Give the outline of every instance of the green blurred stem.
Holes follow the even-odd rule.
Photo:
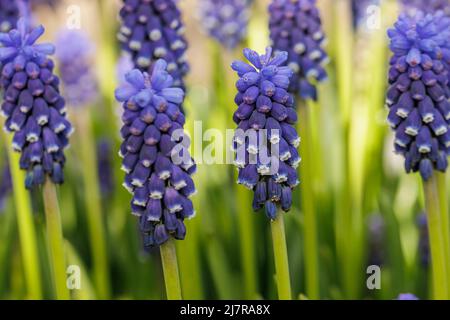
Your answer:
[[[283,213],[279,212],[275,220],[271,221],[271,227],[273,244],[275,264],[276,274],[276,278],[278,290],[278,296],[280,300],[292,300],[291,292],[290,275],[289,270],[287,248],[286,243],[284,222]]]
[[[443,238],[445,251],[446,255],[445,257],[447,273],[448,288],[449,292],[448,293],[450,297],[450,224],[447,198],[446,177],[445,173],[436,172],[437,178],[437,188],[439,192],[440,214]]]
[[[54,184],[47,178],[43,188],[43,195],[45,211],[47,231],[47,240],[49,249],[51,265],[52,265],[53,278],[56,291],[56,298],[59,300],[69,300],[70,296],[66,284],[66,266],[64,250],[64,241],[62,232],[60,212],[56,188]]]
[[[246,190],[234,190],[237,194],[237,199],[238,203],[243,205],[238,206],[239,210],[238,214],[241,249],[241,257],[244,277],[245,299],[253,299],[256,295],[257,290],[256,286],[256,270],[254,238],[254,223],[252,213],[248,210],[246,205],[252,201]]]
[[[320,299],[320,292],[318,270],[318,257],[317,230],[314,203],[313,180],[311,173],[313,172],[313,165],[312,158],[313,154],[311,144],[311,137],[312,133],[310,123],[308,108],[307,104],[300,104],[298,108],[300,117],[299,126],[300,135],[302,139],[301,147],[301,152],[302,162],[300,166],[300,177],[302,182],[301,195],[301,202],[304,215],[305,260],[306,266],[306,292],[309,299]]]
[[[19,234],[20,239],[25,276],[28,289],[28,298],[38,300],[42,298],[42,290],[39,258],[37,251],[37,245],[35,228],[33,222],[33,218],[29,194],[24,186],[25,176],[24,172],[20,170],[19,163],[20,155],[16,153],[9,147],[7,147],[10,167],[13,184],[13,189],[14,199],[17,215]],[[11,144],[11,139],[6,139],[6,135],[4,135],[8,146]]]
[[[429,237],[431,253],[434,299],[448,299],[449,295],[448,293],[447,266],[444,238],[442,232],[442,225],[440,209],[440,203],[438,185],[438,179],[435,172],[428,180],[423,182],[425,201],[428,223]]]
[[[199,247],[199,229],[197,221],[194,219],[189,221],[189,225],[186,226],[189,231],[189,241],[177,241],[177,247],[179,260],[180,276],[183,297],[188,300],[200,300],[204,299],[204,293],[202,279],[202,274],[197,270],[200,270],[200,260],[199,256],[200,252]],[[200,208],[195,202],[193,207]]]
[[[86,216],[88,223],[91,251],[94,273],[94,279],[99,299],[108,299],[110,294],[108,260],[107,252],[105,227],[103,222],[100,190],[98,178],[95,140],[92,128],[92,120],[89,108],[84,108],[75,112],[75,117],[79,150],[83,169],[82,174],[84,182],[84,194],[86,209],[87,209]]]
[[[179,275],[176,252],[174,241],[171,237],[169,240],[160,247],[160,250],[166,288],[167,300],[180,300],[182,299],[180,282]]]

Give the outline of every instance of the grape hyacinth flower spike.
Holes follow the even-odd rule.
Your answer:
[[[264,208],[267,216],[271,221],[277,276],[278,290],[280,299],[291,299],[290,280],[284,230],[283,213],[277,213],[277,207],[281,207],[282,211],[289,211],[292,204],[292,190],[299,182],[296,169],[300,161],[297,149],[300,139],[294,127],[297,119],[293,96],[287,92],[292,74],[292,70],[288,67],[283,65],[287,59],[287,52],[279,52],[272,56],[272,48],[268,47],[262,56],[250,49],[244,49],[244,55],[251,64],[240,61],[232,62],[232,69],[237,72],[239,79],[235,84],[238,91],[234,101],[239,107],[232,117],[238,127],[234,137],[234,147],[237,153],[235,163],[239,170],[238,183],[254,191],[253,207],[255,211]]]
[[[44,28],[40,26],[30,31],[25,27],[25,22],[22,18],[18,23],[18,28],[6,33],[0,34],[0,60],[3,65],[1,72],[0,81],[4,89],[3,97],[4,101],[1,107],[1,112],[6,118],[5,129],[14,134],[13,143],[13,149],[21,153],[20,165],[22,169],[27,171],[26,188],[43,185],[47,175],[55,185],[63,183],[63,169],[65,162],[64,150],[68,145],[68,138],[72,131],[72,126],[66,118],[65,101],[59,92],[59,79],[53,72],[54,62],[47,56],[55,51],[52,44],[36,44],[37,39],[44,33]]]
[[[164,59],[167,63],[167,70],[174,79],[174,86],[184,88],[184,84],[183,79],[189,69],[186,59],[185,53],[187,48],[187,43],[184,37],[184,26],[181,20],[181,14],[177,6],[176,0],[123,0],[123,6],[120,11],[120,15],[122,23],[118,36],[119,41],[122,43],[122,49],[129,54],[130,54],[136,68],[150,73],[152,64],[159,59]]]
[[[263,56],[249,49],[244,49],[244,55],[253,65],[238,61],[233,62],[232,67],[240,77],[236,84],[238,91],[235,100],[238,107],[232,118],[239,127],[234,140],[238,154],[235,162],[239,170],[238,183],[243,185],[254,191],[254,199],[253,206],[255,210],[265,208],[266,215],[273,221],[276,217],[276,206],[280,206],[285,211],[289,211],[292,204],[292,190],[299,182],[296,170],[300,160],[297,150],[300,139],[293,125],[297,122],[293,96],[287,92],[292,70],[286,66],[282,66],[287,59],[287,52],[279,52],[272,58],[272,50],[269,46]],[[244,136],[248,130],[256,133],[257,141],[252,141]],[[265,152],[271,156],[270,163],[264,161]],[[271,168],[278,168],[277,172],[272,172]],[[242,150],[244,154],[240,154],[239,150]]]
[[[442,13],[424,15],[421,11],[413,15],[403,14],[398,19],[393,28],[389,29],[390,48],[393,53],[390,64],[389,75],[389,85],[386,102],[389,109],[388,122],[395,132],[395,152],[404,156],[406,172],[420,172],[423,182],[430,240],[434,295],[438,299],[446,299],[450,297],[448,290],[450,286],[449,239],[448,214],[441,204],[444,200],[439,198],[445,193],[444,178],[438,172],[445,172],[448,165],[447,159],[450,149],[450,108],[448,84],[448,71],[443,60],[442,49],[447,37],[447,30],[439,28],[442,17]]]
[[[227,49],[234,49],[243,39],[246,35],[250,14],[250,10],[251,0],[201,0],[199,3],[199,10],[200,20],[206,32],[220,43]]]
[[[288,64],[294,72],[289,88],[290,92],[297,94],[304,100],[310,99],[317,100],[317,94],[316,83],[321,82],[327,79],[327,74],[324,68],[329,59],[327,54],[323,48],[326,40],[322,27],[319,11],[316,4],[316,0],[273,0],[269,6],[270,22],[269,20],[270,36],[274,51],[284,51],[288,52]]]
[[[98,87],[96,78],[91,69],[92,57],[94,53],[94,47],[87,35],[78,30],[64,30],[58,34],[56,41],[57,50],[56,55],[64,91],[64,95],[68,105],[76,107],[81,106],[85,106],[94,101],[98,95]]]
[[[116,98],[119,102],[123,102],[123,126],[121,132],[124,141],[121,147],[120,154],[123,158],[122,169],[127,173],[124,185],[133,195],[132,205],[132,213],[140,217],[141,228],[146,246],[162,245],[171,237],[178,239],[184,239],[186,231],[183,220],[191,217],[195,214],[190,197],[194,194],[195,188],[191,176],[196,167],[191,157],[183,149],[183,164],[174,164],[173,147],[183,139],[182,130],[185,120],[184,116],[180,110],[180,106],[184,98],[184,93],[182,89],[173,87],[173,78],[167,73],[167,63],[163,60],[158,60],[155,64],[151,75],[135,69],[128,73],[126,77],[127,83],[116,90]]]
[[[28,21],[22,18],[18,21],[17,28],[5,33],[0,33],[0,60],[2,64],[0,79],[1,85],[4,89],[1,111],[6,118],[5,129],[14,134],[12,141],[13,149],[21,153],[20,162],[20,168],[26,172],[25,186],[29,189],[34,187],[43,186],[42,190],[44,201],[48,242],[55,288],[57,298],[66,300],[70,297],[66,285],[66,266],[60,213],[55,184],[63,184],[63,169],[65,162],[64,150],[68,145],[68,139],[73,127],[66,118],[65,103],[59,92],[59,78],[53,73],[54,63],[49,57],[55,50],[52,44],[36,42],[44,32],[43,26],[39,26],[33,29],[28,28]]]
[[[447,168],[447,155],[450,151],[450,132],[449,128],[450,116],[450,105],[447,87],[448,81],[448,73],[441,59],[440,35],[432,15],[423,16],[418,14],[414,17],[407,15],[402,15],[394,27],[387,32],[391,41],[390,48],[393,53],[389,74],[389,86],[386,102],[389,109],[388,122],[395,132],[395,151],[405,157],[405,168],[407,172],[419,172],[424,180],[428,180],[431,176],[433,170],[445,172]]]
[[[174,87],[174,79],[167,71],[167,61],[159,60],[155,62],[151,75],[135,68],[126,75],[126,82],[115,91],[116,100],[123,103],[123,125],[121,133],[124,140],[119,154],[123,157],[122,168],[126,173],[124,185],[133,195],[131,203],[132,213],[138,216],[145,247],[160,246],[168,299],[180,299],[181,295],[175,250],[172,239],[183,240],[186,234],[185,220],[193,217],[195,213],[192,202],[189,198],[196,190],[191,176],[197,167],[188,152],[183,129],[185,119],[180,107],[184,98],[184,90]],[[182,147],[177,151],[178,146]]]

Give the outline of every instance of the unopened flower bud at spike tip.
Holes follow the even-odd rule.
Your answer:
[[[55,185],[63,183],[63,169],[65,162],[64,150],[68,145],[68,139],[72,131],[72,126],[66,118],[65,109],[65,101],[59,92],[59,78],[53,73],[54,63],[47,55],[54,53],[54,46],[50,44],[36,44],[37,39],[44,33],[44,28],[40,26],[30,30],[23,19],[19,19],[17,28],[1,35],[0,40],[0,61],[2,68],[0,80],[4,91],[3,95],[4,101],[1,107],[2,113],[6,118],[5,125],[6,130],[13,133],[13,149],[21,153],[20,162],[20,167],[27,172],[25,183],[26,187],[30,188],[44,184],[46,177],[50,178]]]
[[[390,64],[389,77],[389,87],[387,91],[388,122],[395,132],[395,151],[405,157],[405,168],[407,172],[419,172],[424,180],[429,180],[434,169],[445,173],[448,165],[447,156],[450,152],[450,137],[449,116],[450,108],[448,84],[448,69],[442,59],[442,50],[446,44],[449,30],[440,28],[443,19],[447,19],[440,12],[433,15],[425,15],[420,12],[414,15],[402,14],[393,28],[388,30],[388,35],[390,39],[390,48],[393,53]]]
[[[285,51],[288,56],[287,64],[294,72],[290,82],[289,89],[293,94],[298,95],[304,99],[317,99],[317,94],[316,83],[327,79],[327,74],[323,66],[328,62],[328,56],[323,47],[326,41],[326,37],[322,29],[322,25],[319,11],[316,4],[316,0],[273,0],[269,6],[270,22],[269,20],[270,36],[274,51]]]
[[[286,91],[292,73],[288,67],[283,66],[288,58],[286,52],[278,52],[272,55],[272,48],[268,47],[265,53],[261,55],[250,49],[244,49],[244,55],[251,64],[240,61],[233,62],[231,67],[240,77],[236,84],[238,91],[235,100],[238,107],[234,118],[239,130],[236,130],[234,138],[236,155],[235,162],[239,170],[238,183],[254,191],[253,208],[256,212],[264,207],[266,216],[273,221],[276,217],[278,206],[284,211],[289,211],[292,205],[292,190],[298,183],[298,177],[295,168],[299,163],[297,149],[299,138],[295,129],[292,125],[296,122],[293,116],[288,123],[287,114],[296,114],[291,94]],[[268,88],[274,92],[270,96],[266,95]]]
[[[184,239],[187,231],[183,221],[192,217],[195,212],[190,197],[196,191],[191,176],[192,161],[189,155],[189,163],[185,163],[183,158],[180,164],[172,155],[172,151],[176,145],[171,138],[169,129],[173,127],[181,128],[180,122],[184,122],[184,117],[179,108],[184,99],[184,91],[180,88],[174,88],[174,80],[167,70],[168,64],[162,60],[157,60],[151,74],[134,69],[125,75],[125,81],[115,92],[116,99],[123,104],[123,126],[121,132],[123,141],[120,153],[122,157],[122,168],[126,173],[124,185],[132,194],[131,207],[133,214],[140,217],[140,226],[144,241],[144,246],[152,246],[164,244],[170,237],[180,240]],[[188,152],[183,141],[183,153]]]

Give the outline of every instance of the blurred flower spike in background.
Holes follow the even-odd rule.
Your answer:
[[[96,79],[91,70],[92,58],[95,53],[94,46],[85,34],[80,30],[64,30],[59,33],[56,40],[56,46],[58,49],[56,55],[64,91],[64,95],[69,106],[85,106],[93,102],[98,97],[98,88]]]

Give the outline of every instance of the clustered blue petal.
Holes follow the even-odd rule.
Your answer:
[[[36,44],[37,39],[44,33],[44,28],[40,26],[31,30],[27,30],[25,21],[21,18],[18,23],[18,28],[5,33],[0,33],[0,60],[3,66],[1,70],[0,82],[4,91],[1,112],[6,118],[5,129],[14,133],[13,142],[13,149],[21,153],[20,168],[27,171],[25,184],[28,189],[44,184],[47,175],[56,184],[63,183],[63,169],[65,162],[64,150],[69,144],[68,138],[72,131],[72,126],[66,118],[65,100],[61,96],[59,90],[59,78],[53,73],[54,62],[47,56],[55,51],[53,45],[44,43]]]
[[[200,0],[199,6],[201,23],[208,34],[222,44],[226,49],[233,49],[245,38],[250,15],[250,9],[251,1],[247,0]]]
[[[323,48],[326,38],[323,31],[319,12],[315,0],[273,0],[269,6],[270,20],[270,37],[272,41],[274,50],[288,52],[288,64],[294,72],[289,89],[292,93],[297,94],[304,99],[317,99],[317,91],[315,83],[323,81],[327,79],[327,74],[324,68],[329,59],[327,54]]]
[[[75,30],[64,30],[58,34],[56,42],[57,49],[56,56],[64,91],[64,95],[68,104],[76,107],[81,106],[85,106],[95,101],[98,95],[98,89],[97,80],[91,68],[92,61],[92,57],[94,53],[94,47],[87,35],[81,31]]]
[[[431,177],[433,169],[444,172],[447,167],[447,155],[450,150],[450,110],[448,82],[448,72],[442,60],[442,43],[445,41],[440,30],[437,26],[440,15],[424,15],[419,13],[413,16],[402,14],[394,27],[387,32],[390,39],[390,48],[393,53],[390,63],[389,78],[389,87],[386,101],[389,109],[388,122],[395,132],[395,151],[405,157],[405,168],[407,172],[419,172],[425,181]]]
[[[184,26],[181,20],[181,15],[175,0],[123,0],[123,6],[120,12],[122,23],[118,36],[119,40],[122,44],[122,49],[130,54],[136,68],[138,68],[142,71],[151,71],[151,66],[157,59],[164,59],[168,64],[167,69],[174,79],[174,86],[184,88],[184,84],[183,79],[189,69],[185,54],[187,47],[187,43],[184,37]]]
[[[163,59],[155,61],[151,75],[136,69],[126,74],[126,82],[115,91],[117,101],[123,102],[122,126],[121,133],[123,140],[119,154],[123,157],[122,168],[126,173],[124,185],[133,195],[131,203],[132,213],[140,217],[140,225],[145,247],[158,246],[169,240],[170,235],[176,239],[184,239],[186,232],[184,219],[193,217],[195,213],[192,202],[190,198],[196,191],[191,175],[196,171],[196,165],[187,150],[189,142],[182,130],[186,119],[180,109],[184,96],[184,91],[180,88],[174,87],[174,81],[167,71],[167,64]]]
[[[16,26],[18,18],[19,18],[19,9],[17,5],[16,1],[6,0],[0,0],[0,32],[7,32],[9,31]]]
[[[414,12],[415,10],[419,10],[425,13],[435,13],[440,10],[444,11],[448,15],[450,15],[450,2],[447,0],[401,0],[403,6],[406,11]]]
[[[118,80],[119,85],[120,85],[126,82],[126,74],[134,68],[133,62],[128,55],[124,54],[122,54],[118,60],[116,64],[116,76]]]
[[[278,204],[285,212],[290,210],[292,203],[292,190],[299,182],[296,169],[300,162],[300,158],[297,149],[300,139],[294,127],[297,117],[293,95],[287,92],[293,71],[288,67],[283,65],[287,59],[287,52],[278,52],[272,57],[272,48],[268,47],[265,54],[261,55],[249,49],[244,49],[244,56],[250,61],[251,65],[241,61],[234,61],[231,68],[237,72],[239,79],[236,84],[238,91],[234,102],[239,106],[233,116],[233,120],[238,126],[234,138],[234,147],[236,151],[235,163],[239,170],[238,183],[243,185],[254,191],[253,210],[258,210],[264,207],[266,215],[271,219],[276,219]]]

